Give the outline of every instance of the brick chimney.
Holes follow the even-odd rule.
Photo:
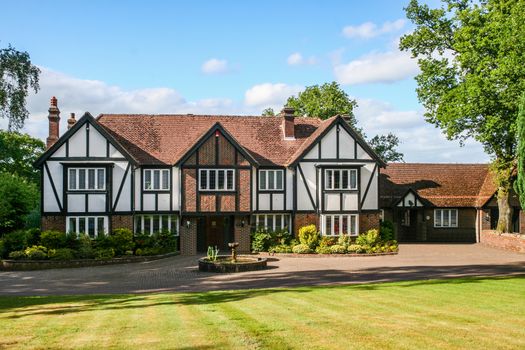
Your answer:
[[[68,130],[72,127],[73,127],[76,122],[75,115],[75,113],[71,113],[70,116],[70,117],[67,121],[68,126]]]
[[[60,111],[57,106],[57,100],[55,96],[53,96],[50,102],[50,106],[48,110],[49,114],[48,116],[49,124],[49,135],[47,139],[47,147],[48,149],[55,144],[59,137],[59,131]]]
[[[295,119],[294,112],[295,112],[294,108],[290,107],[284,107],[281,113],[281,114],[283,118],[283,122],[282,126],[283,126],[284,139],[287,140],[294,140],[295,138],[294,125],[294,117]]]

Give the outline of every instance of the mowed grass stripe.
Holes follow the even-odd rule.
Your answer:
[[[333,287],[319,287],[199,293],[182,293],[147,295],[20,298],[0,297],[0,348],[98,348],[121,349],[137,348],[166,349],[212,348],[229,349],[301,349],[308,348],[331,349],[392,349],[397,348],[418,349],[422,348],[455,349],[465,348],[518,349],[525,348],[525,277],[510,278],[445,280],[441,281],[425,281]]]

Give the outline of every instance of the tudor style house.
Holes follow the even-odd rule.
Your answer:
[[[42,229],[57,229],[72,232],[85,232],[93,237],[106,233],[115,228],[126,227],[137,232],[151,233],[166,229],[180,236],[181,254],[194,254],[215,245],[226,250],[228,242],[238,241],[242,252],[250,250],[250,232],[253,227],[262,226],[272,230],[286,228],[294,232],[304,225],[315,223],[323,235],[332,236],[343,234],[357,235],[361,232],[378,227],[380,218],[379,173],[385,164],[341,115],[324,120],[314,118],[294,117],[294,109],[284,108],[279,117],[188,115],[139,115],[103,114],[94,119],[88,112],[77,121],[73,115],[68,120],[68,130],[59,137],[59,111],[56,98],[52,97],[49,112],[49,134],[46,151],[34,165],[41,169],[42,211]]]

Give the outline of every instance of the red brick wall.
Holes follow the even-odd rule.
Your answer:
[[[112,230],[119,228],[125,228],[129,229],[133,231],[133,216],[129,215],[115,215],[110,217],[111,222],[111,226],[110,226]]]
[[[220,201],[220,211],[227,212],[234,212],[235,210],[235,195],[221,195],[219,199]]]
[[[184,201],[182,204],[183,210],[188,212],[192,212],[196,211],[196,169],[182,169],[182,180],[184,184]]]
[[[250,224],[250,220],[249,216],[236,216],[234,222],[234,236],[235,242],[239,242],[238,251],[240,253],[249,253],[251,250],[251,239],[250,235],[251,229]],[[241,224],[244,219],[244,225],[242,228]]]
[[[216,195],[204,194],[205,195],[200,195],[200,211],[211,212],[215,212],[216,210]]]
[[[484,245],[492,247],[506,250],[521,253],[525,253],[525,235],[507,234],[499,234],[494,231],[488,230],[483,230],[480,235],[480,243]]]
[[[249,161],[244,158],[244,156],[242,156],[239,152],[238,157],[238,159],[237,164],[243,166],[245,166],[250,165]]]
[[[216,137],[212,136],[200,147],[198,151],[199,153],[199,164],[204,165],[215,165],[215,138]]]
[[[183,223],[180,228],[179,234],[180,242],[180,255],[196,255],[197,251],[197,218],[183,218]],[[190,221],[190,226],[189,229],[186,225],[186,221]]]
[[[240,169],[239,172],[239,197],[240,195],[239,202],[239,211],[250,211],[251,208],[250,203],[251,182],[250,169]]]
[[[41,229],[42,231],[53,230],[64,232],[66,231],[66,217],[64,216],[42,216],[41,221]]]
[[[376,213],[360,213],[359,216],[359,233],[363,233],[371,229],[379,229],[380,225],[380,213],[378,212]]]
[[[229,143],[229,142],[225,137],[221,135],[218,140],[219,144],[219,165],[234,165],[235,163],[235,154],[236,150],[233,145]]]
[[[298,232],[301,227],[313,224],[319,229],[320,229],[319,224],[319,216],[315,213],[296,213],[294,219],[294,228],[293,226],[294,233],[297,237]]]

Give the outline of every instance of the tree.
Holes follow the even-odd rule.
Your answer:
[[[377,135],[368,141],[370,145],[379,156],[386,162],[398,162],[403,161],[403,154],[397,151],[396,148],[400,142],[398,137],[392,133],[388,133],[387,135]]]
[[[28,214],[38,205],[38,191],[35,184],[28,182],[27,180],[12,174],[0,172],[0,233],[4,233],[23,228]]]
[[[270,107],[267,108],[262,111],[262,116],[274,116],[276,115],[274,109]]]
[[[326,83],[320,86],[318,85],[309,86],[296,97],[294,96],[289,97],[287,101],[287,106],[295,108],[295,114],[299,116],[316,117],[323,119],[327,119],[338,114],[350,116],[350,125],[355,126],[356,120],[353,113],[353,109],[357,106],[357,102],[349,97],[344,90],[343,91],[335,81],[330,83]]]
[[[519,196],[521,207],[525,209],[525,91],[521,97],[517,122],[518,149],[517,154],[518,161],[517,178],[514,184],[515,190]]]
[[[299,93],[298,97],[292,96],[287,99],[287,106],[295,108],[295,114],[300,116],[317,117],[323,119],[327,119],[336,115],[345,115],[350,126],[366,139],[367,138],[363,131],[357,125],[357,121],[352,111],[357,107],[357,102],[349,97],[347,93],[341,89],[338,83],[334,81],[330,83],[325,83],[320,86],[316,85],[306,87],[304,91]],[[387,135],[378,135],[370,140],[370,144],[376,153],[385,161],[401,161],[403,158],[403,154],[396,151],[396,148],[399,144],[399,140],[394,134],[390,133]]]
[[[33,164],[36,160],[45,150],[45,144],[40,140],[32,137],[27,134],[22,134],[14,131],[10,132],[4,130],[0,130],[0,172],[4,172],[17,175],[24,178],[38,186],[39,182],[39,171],[33,168]]]
[[[0,49],[0,118],[8,118],[8,130],[18,130],[23,127],[25,120],[28,118],[29,114],[25,106],[29,88],[32,88],[37,93],[39,89],[39,76],[40,70],[32,64],[28,53],[17,51],[10,45],[5,49]]]
[[[411,52],[417,60],[421,71],[416,78],[418,98],[426,109],[425,116],[426,120],[442,129],[448,138],[458,140],[462,143],[468,138],[473,138],[481,143],[491,157],[499,207],[498,230],[504,232],[511,231],[512,208],[509,201],[509,194],[515,178],[517,140],[516,126],[519,98],[525,87],[525,20],[525,2],[500,0],[445,0],[443,7],[432,9],[416,0],[411,0],[406,10],[407,17],[416,25],[415,31],[400,38],[400,49]]]

